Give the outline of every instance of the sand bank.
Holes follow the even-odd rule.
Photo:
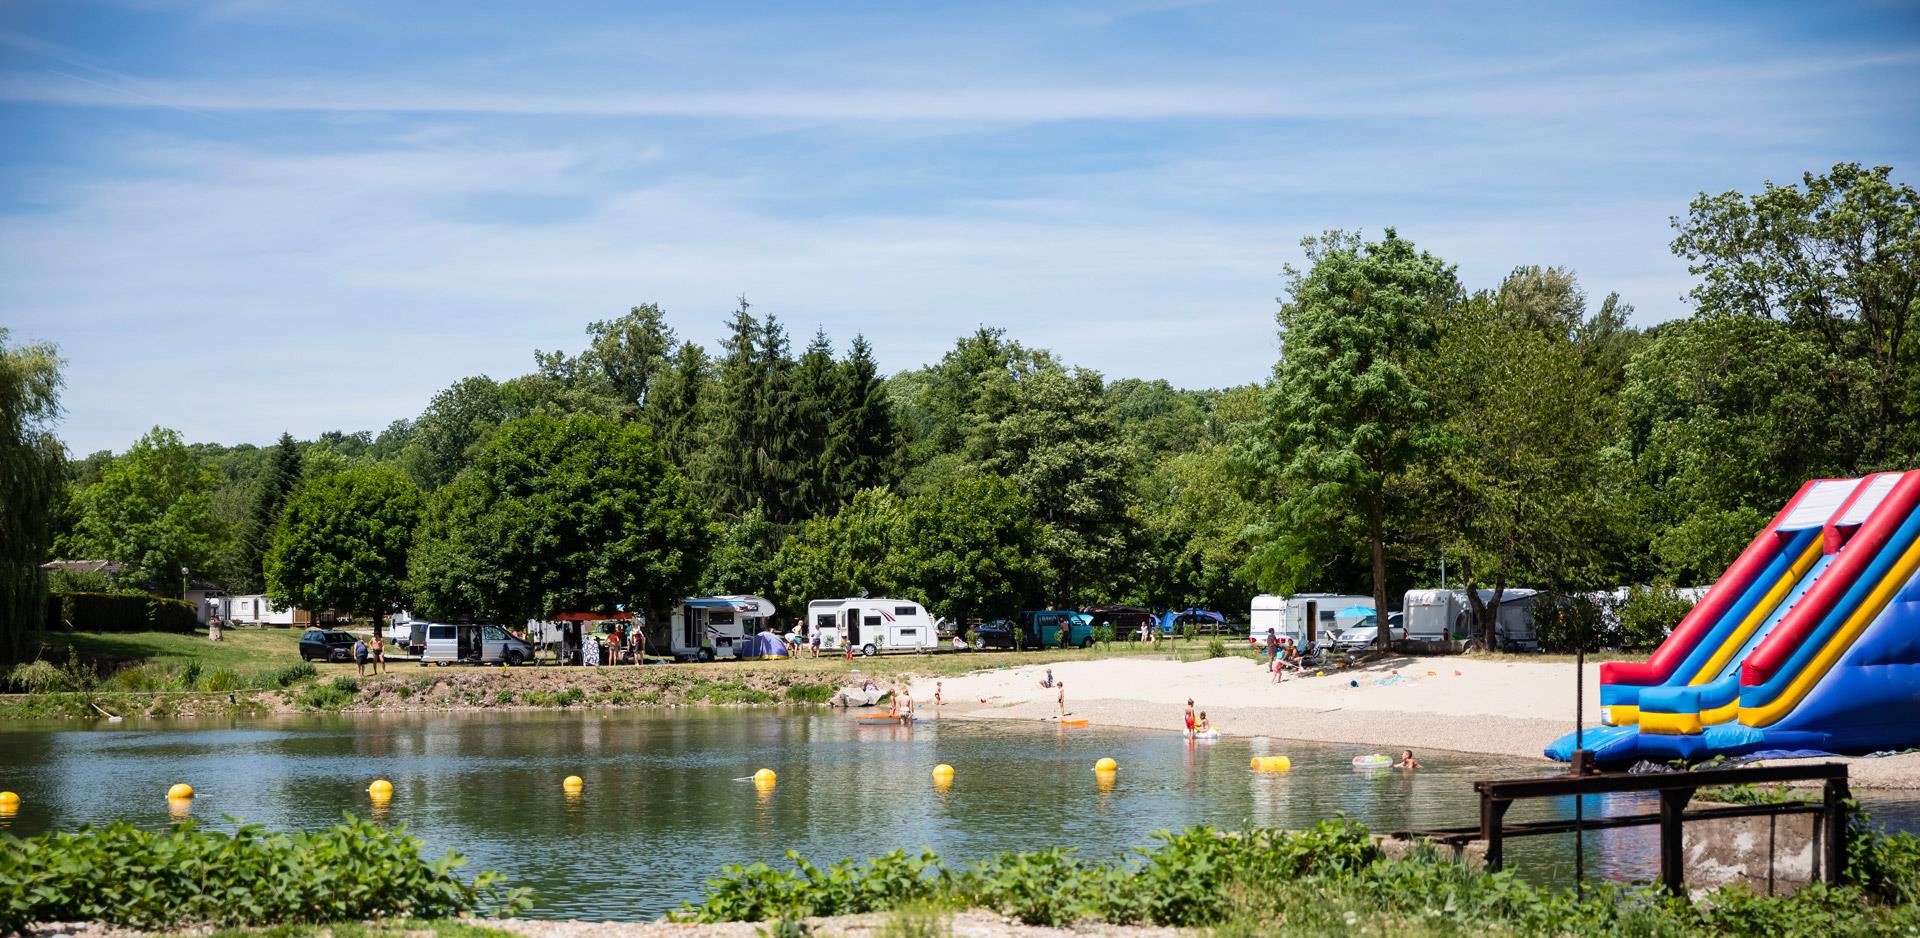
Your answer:
[[[1052,664],[1054,677],[1066,683],[1067,710],[1093,724],[1179,731],[1184,702],[1191,697],[1224,734],[1354,744],[1359,752],[1411,748],[1545,760],[1542,748],[1575,726],[1576,668],[1574,664],[1450,657],[1398,658],[1354,669],[1272,683],[1269,673],[1247,658],[1227,657],[1189,663],[1160,659],[1110,659]],[[1038,685],[1047,667],[1037,665],[984,671],[943,679],[944,715],[972,719],[1052,720],[1056,712],[1056,692]],[[1878,758],[1824,758],[1848,763],[1854,789],[1920,790],[1920,753]],[[1598,664],[1588,664],[1585,676],[1585,712],[1589,727],[1598,721]],[[922,713],[929,711],[934,679],[920,679],[912,687]]]

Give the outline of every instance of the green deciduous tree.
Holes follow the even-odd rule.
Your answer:
[[[720,525],[706,569],[702,575],[699,592],[705,595],[751,594],[771,597],[775,594],[776,554],[787,533],[783,527],[772,523],[756,511],[730,523]]]
[[[1620,448],[1629,460],[1639,542],[1654,564],[1634,572],[1646,580],[1662,573],[1681,582],[1711,582],[1806,478],[1852,475],[1862,467],[1861,447],[1875,431],[1871,363],[1835,353],[1824,341],[1784,323],[1747,315],[1703,313],[1695,318],[1663,324],[1652,331],[1650,344],[1631,363],[1618,401],[1622,416]]]
[[[402,464],[410,476],[425,489],[431,490],[445,484],[466,464],[473,449],[490,437],[496,428],[510,416],[500,384],[485,376],[468,377],[436,394],[414,425],[410,440],[401,457]]]
[[[909,499],[900,518],[894,546],[883,563],[887,579],[899,585],[906,596],[922,602],[937,613],[961,620],[1005,613],[1037,605],[1048,572],[1039,550],[1046,527],[1035,519],[1033,505],[1009,479],[984,474],[955,481],[935,491]]]
[[[661,458],[647,429],[603,417],[579,414],[558,419],[537,414],[507,423],[478,451],[472,463],[433,497],[409,562],[414,596],[420,609],[435,617],[498,615],[512,622],[568,611],[609,610],[617,606],[646,609],[657,629],[671,603],[696,586],[710,550],[709,515],[684,478]]]
[[[366,466],[305,480],[289,495],[265,560],[266,593],[277,603],[311,610],[336,610],[365,615],[378,624],[381,616],[401,607],[406,595],[408,550],[423,510],[423,495],[418,486],[398,470],[381,466]]]
[[[46,580],[38,565],[46,561],[54,538],[55,515],[66,470],[64,448],[50,428],[59,411],[60,361],[52,345],[10,346],[8,329],[0,328],[0,507],[0,608],[0,661],[16,660],[24,649],[27,635],[41,627],[45,608]]]
[[[1388,229],[1382,241],[1363,243],[1359,235],[1337,231],[1303,240],[1309,265],[1304,271],[1288,265],[1289,295],[1278,314],[1283,355],[1275,368],[1268,433],[1256,444],[1255,461],[1294,484],[1291,522],[1335,530],[1340,514],[1356,520],[1365,535],[1376,609],[1388,609],[1387,571],[1391,500],[1438,418],[1428,393],[1415,383],[1412,365],[1432,348],[1441,319],[1460,291],[1452,268]],[[1295,551],[1316,543],[1292,531],[1267,547]],[[1386,616],[1379,616],[1382,640],[1386,641]]]
[[[1514,271],[1498,290],[1476,296],[1450,309],[1437,345],[1418,378],[1445,417],[1436,441],[1416,475],[1440,549],[1454,558],[1485,643],[1492,648],[1498,612],[1508,586],[1523,583],[1560,590],[1596,588],[1606,584],[1605,558],[1616,537],[1619,486],[1609,475],[1605,452],[1613,440],[1613,399],[1605,392],[1610,366],[1582,347],[1613,327],[1593,324],[1574,276],[1561,268],[1526,267]],[[1483,602],[1478,589],[1489,589],[1491,598]]]
[[[801,611],[810,599],[889,594],[900,585],[891,578],[894,571],[889,561],[895,547],[905,506],[904,499],[885,489],[871,489],[858,493],[846,507],[832,515],[809,519],[781,545],[775,559],[777,604]]]
[[[1778,320],[1817,340],[1834,357],[1865,362],[1870,370],[1871,406],[1862,455],[1873,465],[1902,461],[1920,450],[1920,368],[1912,367],[1920,348],[1915,326],[1920,317],[1920,191],[1893,181],[1891,168],[1842,163],[1823,175],[1805,174],[1800,185],[1775,186],[1769,182],[1753,197],[1733,192],[1695,198],[1685,219],[1675,219],[1674,250],[1702,280],[1691,292],[1702,313],[1758,316]]]
[[[99,481],[74,494],[75,528],[59,548],[70,556],[113,560],[128,566],[123,579],[152,585],[165,595],[180,596],[184,569],[201,568],[211,559],[224,533],[212,511],[212,494],[221,481],[217,472],[201,463],[174,430],[155,427],[104,470]]]
[[[1001,475],[1013,481],[1032,505],[1036,516],[1047,525],[1040,548],[1051,576],[1046,591],[1051,602],[1068,606],[1113,599],[1123,588],[1120,582],[1129,566],[1128,551],[1136,541],[1127,508],[1134,452],[1122,441],[1103,395],[1102,378],[1096,371],[1049,366],[1036,368],[1006,389],[1010,401],[1001,420],[977,425],[968,436],[967,451],[974,470]]]

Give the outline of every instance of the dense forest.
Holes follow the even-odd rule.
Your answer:
[[[1844,164],[1791,185],[1698,197],[1674,222],[1673,249],[1694,275],[1692,316],[1640,329],[1626,300],[1544,259],[1523,258],[1501,283],[1463,285],[1453,266],[1389,229],[1376,240],[1338,230],[1309,238],[1276,313],[1282,355],[1264,384],[1203,390],[1107,376],[991,327],[961,336],[937,363],[882,376],[863,337],[797,336],[741,299],[718,349],[680,340],[666,311],[649,304],[589,325],[578,351],[536,351],[527,375],[464,378],[435,395],[420,414],[384,427],[236,447],[192,442],[159,426],[124,450],[68,459],[51,440],[59,376],[55,349],[0,344],[0,480],[9,509],[1,552],[11,567],[0,610],[13,624],[37,619],[35,558],[106,558],[128,565],[113,584],[66,575],[57,588],[179,590],[179,569],[225,589],[369,615],[405,606],[440,616],[522,616],[624,604],[654,608],[685,592],[754,592],[791,611],[814,597],[870,592],[916,598],[949,617],[1103,602],[1243,611],[1256,591],[1372,592],[1392,607],[1404,589],[1438,584],[1443,561],[1453,584],[1580,590],[1634,583],[1710,581],[1805,479],[1920,466],[1920,380],[1911,317],[1920,312],[1920,196],[1886,169]]]

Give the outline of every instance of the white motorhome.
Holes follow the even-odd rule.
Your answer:
[[[1346,610],[1354,608],[1373,609],[1373,598],[1364,596],[1321,593],[1302,593],[1287,597],[1265,594],[1254,597],[1251,607],[1249,641],[1264,642],[1268,630],[1273,629],[1279,637],[1287,638],[1304,647],[1330,642],[1343,630],[1364,621],[1366,617],[1340,614]]]
[[[936,648],[938,643],[936,623],[923,606],[914,601],[885,598],[847,598],[835,600],[816,600],[809,603],[809,625],[820,634],[822,648],[836,650],[851,648],[866,656],[892,650],[928,650]]]
[[[1479,637],[1471,607],[1464,590],[1419,589],[1407,591],[1403,599],[1404,620],[1409,640],[1430,642],[1471,640]],[[1536,589],[1507,588],[1503,593],[1495,624],[1495,640],[1502,650],[1537,651],[1539,646],[1532,624],[1533,603],[1540,594]],[[1481,602],[1491,602],[1493,590],[1481,588],[1478,592]]]
[[[752,636],[767,629],[769,620],[775,613],[774,605],[765,598],[750,594],[685,598],[673,612],[670,621],[670,651],[676,659],[710,661],[715,659],[744,657],[751,654],[750,643]]]

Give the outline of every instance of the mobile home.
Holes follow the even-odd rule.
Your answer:
[[[252,594],[221,597],[217,600],[222,617],[229,623],[284,625],[304,624],[307,620],[296,608],[275,606],[265,595]]]
[[[767,629],[776,608],[767,599],[750,594],[685,598],[672,614],[670,622],[670,651],[676,659],[709,661],[717,659],[751,656],[751,636]]]
[[[833,600],[816,600],[809,603],[809,625],[820,633],[822,648],[836,650],[850,647],[866,657],[889,650],[929,650],[937,647],[936,625],[923,606],[914,601],[885,598],[848,598]]]

